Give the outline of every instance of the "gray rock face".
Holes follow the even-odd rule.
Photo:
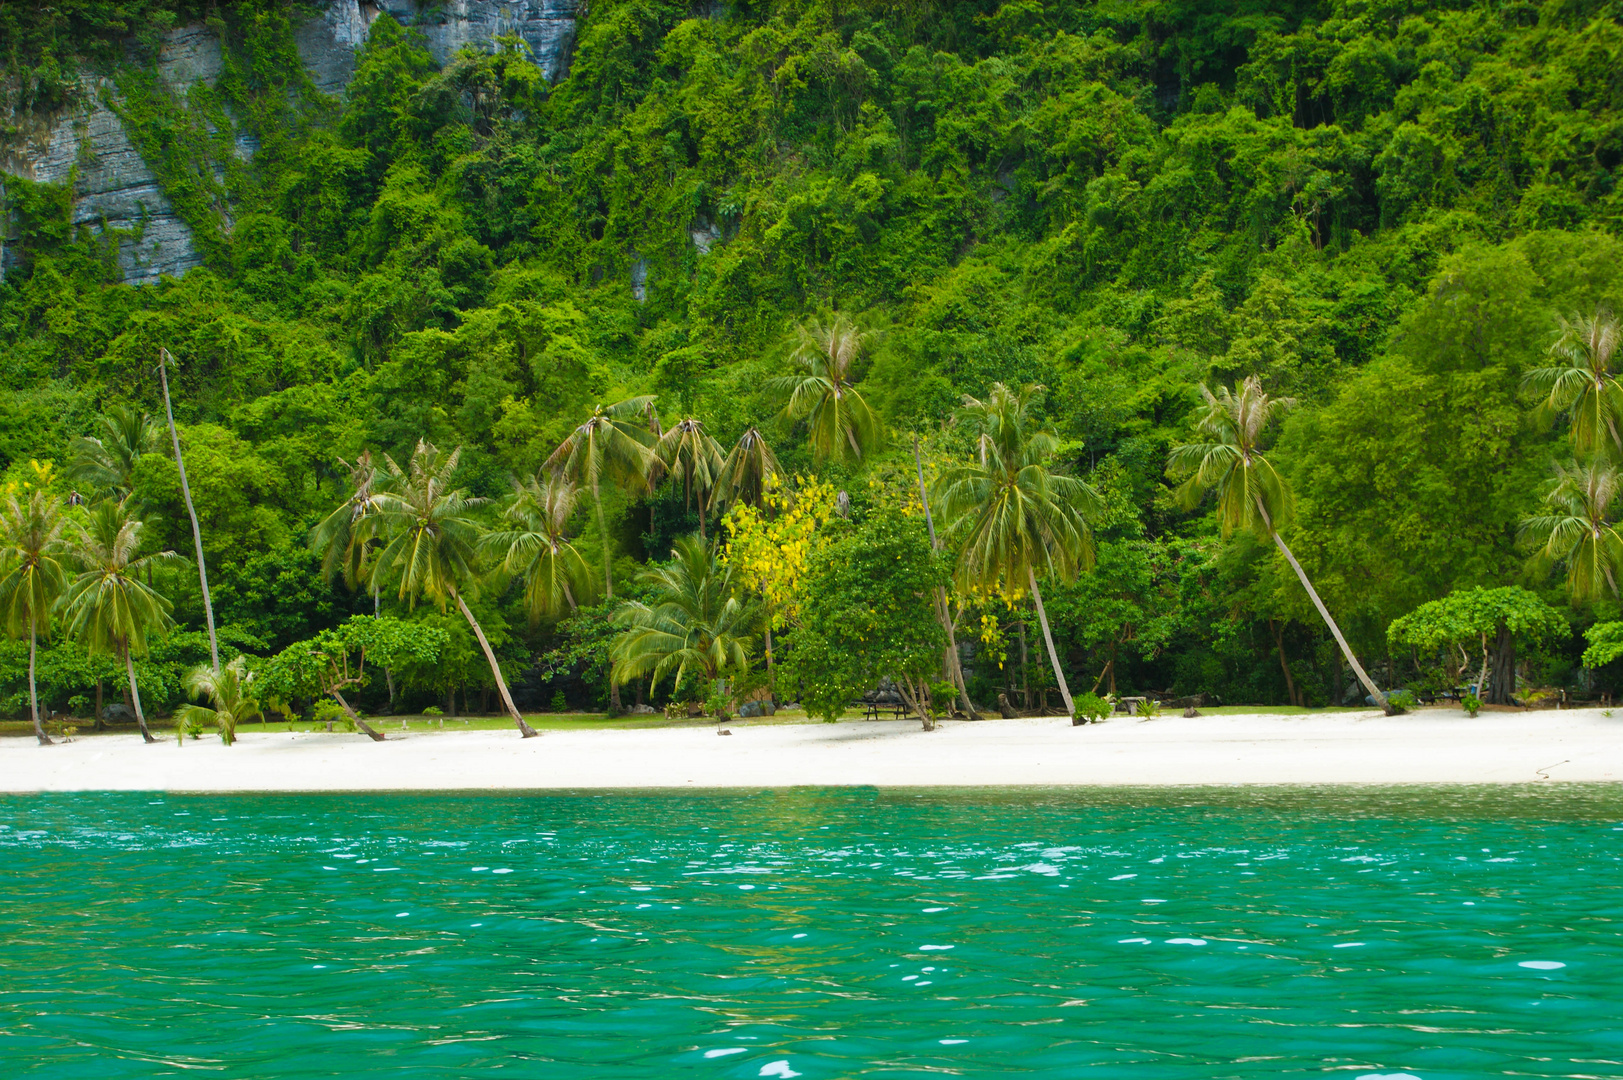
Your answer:
[[[129,234],[119,241],[119,263],[124,281],[133,284],[155,283],[163,274],[177,276],[202,263],[190,229],[178,216],[107,100],[117,92],[110,80],[85,75],[74,106],[41,118],[13,145],[0,145],[0,171],[42,182],[74,185],[73,221],[100,233],[104,228]],[[383,12],[423,33],[435,60],[442,63],[464,46],[491,47],[498,36],[517,35],[528,44],[531,58],[552,83],[566,76],[573,49],[576,19],[583,0],[450,0],[431,7],[415,0],[329,0],[320,13],[296,30],[297,49],[317,88],[329,94],[340,94],[355,74],[355,50],[364,43],[371,25]],[[159,81],[181,101],[196,84],[212,85],[222,70],[222,45],[216,32],[202,24],[171,30],[156,64]],[[236,153],[246,160],[258,149],[256,140],[246,132],[233,133]],[[0,273],[10,268],[7,249],[0,243]]]

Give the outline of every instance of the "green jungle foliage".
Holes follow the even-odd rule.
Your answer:
[[[1544,364],[1561,315],[1623,309],[1623,4],[1598,0],[1486,3],[1439,0],[805,2],[593,0],[583,15],[569,76],[550,87],[516,40],[436,66],[415,34],[379,17],[342,101],[321,96],[298,65],[292,34],[311,9],[296,3],[61,0],[0,6],[6,140],[84,91],[80,70],[108,77],[116,109],[207,262],[179,279],[139,288],[119,284],[113,239],[71,222],[67,190],[3,178],[8,273],[0,287],[0,473],[19,484],[33,460],[56,462],[62,495],[71,443],[122,403],[163,418],[154,365],[160,345],[175,355],[174,401],[226,654],[272,655],[375,610],[437,628],[442,658],[355,689],[365,708],[496,707],[491,669],[459,611],[325,582],[309,530],[349,496],[350,463],[365,449],[406,463],[418,438],[463,451],[457,482],[479,498],[503,497],[599,404],[653,393],[660,418],[699,417],[724,450],[757,425],[789,474],[816,475],[849,492],[859,533],[898,515],[875,491],[904,491],[916,432],[930,473],[967,459],[971,436],[947,422],[963,396],[1040,382],[1039,419],[1060,438],[1060,466],[1101,492],[1095,568],[1042,592],[1072,690],[1188,694],[1226,703],[1361,701],[1329,635],[1273,544],[1244,533],[1221,539],[1208,502],[1183,511],[1163,470],[1210,386],[1259,375],[1269,394],[1296,398],[1269,455],[1296,495],[1284,536],[1378,683],[1421,687],[1461,659],[1387,637],[1393,619],[1458,590],[1524,585],[1578,630],[1619,615],[1615,593],[1572,605],[1558,570],[1533,562],[1517,527],[1541,507],[1553,460],[1569,460],[1563,420],[1539,412],[1523,376]],[[607,704],[611,605],[590,593],[575,616],[531,621],[520,582],[496,575],[467,597],[522,706]],[[875,335],[849,375],[884,422],[884,443],[859,462],[814,463],[805,424],[785,421],[769,393],[807,319],[836,310]],[[637,570],[698,526],[700,509],[674,481],[643,494],[611,484],[575,504],[566,530],[591,566],[612,545],[617,600],[638,596]],[[958,598],[967,680],[977,702],[1053,687],[1029,599]],[[154,570],[181,628],[134,663],[150,708],[178,706],[204,621],[193,568]],[[143,551],[191,552],[190,529],[167,439],[135,459],[128,486],[144,520]],[[226,43],[223,77],[178,99],[152,73],[164,30],[205,19]],[[41,642],[40,689],[52,709],[119,684],[118,666],[60,637]],[[1523,643],[1523,680],[1586,687],[1579,632]],[[0,643],[0,709],[26,710],[26,642]],[[859,603],[860,582],[831,579],[830,603]],[[909,653],[937,648],[926,617]],[[233,153],[233,132],[258,141],[251,160]]]

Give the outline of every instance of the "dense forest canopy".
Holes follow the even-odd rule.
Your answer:
[[[1212,386],[1258,375],[1270,394],[1297,399],[1269,445],[1296,498],[1285,536],[1366,664],[1391,686],[1426,678],[1427,657],[1391,646],[1390,622],[1459,588],[1523,585],[1562,610],[1575,633],[1548,635],[1519,654],[1527,685],[1578,685],[1583,627],[1618,615],[1615,592],[1580,604],[1517,536],[1570,452],[1565,425],[1523,381],[1546,361],[1561,316],[1623,309],[1623,7],[1614,2],[1448,3],[1427,0],[730,3],[596,0],[582,11],[569,75],[550,86],[516,39],[436,65],[414,31],[379,17],[341,100],[316,91],[292,46],[304,4],[73,1],[0,7],[8,133],[83,91],[76,72],[99,71],[118,87],[120,117],[205,257],[203,268],[143,288],[119,284],[114,238],[71,223],[66,189],[4,177],[8,267],[0,293],[0,466],[13,492],[41,483],[66,493],[70,443],[120,404],[163,416],[155,363],[164,346],[224,647],[264,656],[380,609],[441,628],[450,641],[403,697],[417,706],[493,685],[467,624],[453,611],[325,582],[309,531],[349,494],[350,465],[366,450],[406,463],[419,439],[463,451],[458,482],[494,501],[536,470],[596,405],[651,393],[663,422],[696,416],[724,448],[758,426],[789,474],[845,490],[857,521],[906,511],[915,433],[932,475],[969,454],[970,434],[949,422],[963,397],[1037,382],[1063,467],[1100,493],[1094,569],[1042,590],[1072,688],[1199,694],[1225,702],[1327,702],[1353,690],[1331,638],[1274,547],[1174,501],[1165,463]],[[610,608],[599,593],[571,617],[527,619],[521,583],[496,576],[471,600],[523,703],[604,704]],[[872,335],[851,376],[884,425],[884,442],[859,460],[814,460],[805,423],[787,420],[769,388],[787,369],[796,326],[838,311]],[[626,590],[700,521],[691,493],[669,482],[648,493],[605,487],[602,523],[582,500],[567,529],[594,564],[607,540]],[[1013,600],[965,635],[976,696],[1051,679]],[[163,565],[178,627],[139,662],[144,698],[178,704],[181,668],[207,656],[196,573]],[[149,551],[192,549],[173,457],[141,453],[129,481]],[[219,82],[178,99],[151,75],[164,31],[197,20],[217,28],[228,58]],[[58,709],[122,667],[58,641],[42,650],[42,690]],[[23,709],[26,644],[4,644],[4,708]],[[249,129],[259,149],[246,160],[220,131]]]

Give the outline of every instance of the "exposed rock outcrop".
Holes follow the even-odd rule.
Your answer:
[[[119,263],[124,281],[136,284],[152,283],[162,275],[179,275],[203,262],[191,231],[176,212],[109,103],[117,105],[116,88],[108,79],[84,75],[75,105],[51,115],[37,117],[23,138],[0,149],[0,171],[42,182],[73,185],[73,219],[76,224],[120,232]],[[442,63],[463,46],[492,47],[497,37],[514,35],[526,41],[532,59],[552,83],[567,75],[581,0],[451,0],[429,8],[412,0],[332,0],[296,30],[298,52],[317,88],[329,94],[341,93],[355,74],[355,50],[363,44],[374,21],[384,13],[422,33],[435,60]],[[171,30],[157,60],[158,81],[180,100],[197,84],[213,85],[222,69],[222,47],[217,32],[201,24]],[[258,145],[249,133],[239,132],[234,140],[238,155],[250,158]],[[0,271],[10,268],[4,248],[0,246]]]

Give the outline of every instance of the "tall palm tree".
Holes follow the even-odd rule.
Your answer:
[[[141,457],[158,450],[159,425],[147,414],[131,405],[113,405],[98,421],[98,434],[73,438],[69,446],[70,462],[67,473],[80,486],[95,494],[108,494],[121,500],[130,494],[133,486],[133,475]]]
[[[723,467],[723,458],[719,444],[705,430],[701,420],[686,417],[661,434],[653,450],[663,472],[682,485],[687,504],[691,506],[696,496],[698,502],[700,538],[704,538],[709,495],[716,486]]]
[[[852,368],[872,339],[842,314],[827,322],[816,320],[797,328],[797,344],[790,358],[798,372],[769,381],[768,389],[784,401],[783,416],[792,421],[805,420],[815,460],[858,460],[871,451],[881,438],[881,425],[878,416],[852,383]]]
[[[1623,451],[1623,387],[1613,369],[1620,337],[1623,333],[1618,320],[1610,311],[1598,310],[1590,316],[1574,314],[1561,318],[1559,337],[1549,351],[1555,364],[1528,372],[1527,384],[1547,393],[1545,407],[1554,412],[1571,410],[1572,418],[1570,433],[1574,451],[1584,457],[1605,448]]]
[[[9,636],[18,637],[26,634],[29,641],[29,693],[34,732],[40,745],[53,744],[43,727],[38,701],[36,680],[37,638],[50,635],[52,611],[66,584],[64,530],[67,524],[59,499],[36,487],[23,498],[9,496],[0,515],[0,617]]]
[[[543,465],[548,471],[567,478],[591,493],[603,547],[605,594],[608,599],[613,599],[612,547],[603,516],[601,486],[605,480],[633,492],[647,490],[655,459],[650,448],[654,440],[648,421],[653,400],[652,396],[639,396],[606,406],[599,404],[588,418],[571,432]]]
[[[503,572],[524,578],[526,606],[532,626],[541,619],[577,609],[578,597],[589,574],[588,566],[566,531],[580,493],[579,487],[566,478],[544,473],[515,484],[515,493],[503,516],[511,527],[486,534],[481,545],[498,558]]]
[[[214,708],[191,704],[184,705],[176,713],[177,737],[183,745],[185,730],[192,724],[214,724],[218,729],[223,743],[228,746],[234,743],[237,726],[262,715],[260,703],[253,693],[253,675],[247,671],[245,658],[239,655],[217,672],[206,666],[196,666],[185,675],[184,684],[193,700],[204,695],[212,701]]]
[[[405,470],[385,455],[392,490],[378,494],[377,527],[386,544],[377,557],[377,571],[399,582],[399,598],[414,603],[421,596],[441,606],[453,602],[473,630],[487,660],[504,704],[525,739],[537,735],[518,712],[486,635],[464,599],[463,590],[477,581],[476,556],[481,529],[466,513],[481,501],[450,485],[460,460],[460,448],[443,458],[436,447],[420,439]]]
[[[781,472],[776,456],[758,428],[752,426],[746,430],[723,461],[716,479],[715,502],[724,507],[736,501],[742,501],[754,506],[761,505],[765,493],[778,482]]]
[[[164,348],[160,348],[158,367],[164,399],[167,419],[183,497],[191,523],[211,656],[211,666],[217,672],[220,667],[216,632],[199,523],[191,497],[177,430],[174,420],[167,377],[167,366],[175,360]]]
[[[1623,577],[1623,541],[1610,515],[1623,489],[1623,474],[1610,462],[1601,457],[1588,464],[1565,468],[1557,466],[1555,482],[1545,501],[1551,512],[1524,520],[1520,529],[1523,537],[1542,542],[1536,559],[1544,563],[1566,562],[1568,589],[1575,601],[1593,600],[1609,593],[1617,597]]]
[[[1264,391],[1256,375],[1244,379],[1238,394],[1221,385],[1215,392],[1200,386],[1207,408],[1197,422],[1197,433],[1206,440],[1175,447],[1169,457],[1168,473],[1187,478],[1176,492],[1183,505],[1192,509],[1209,492],[1216,492],[1220,530],[1225,537],[1239,529],[1273,541],[1290,565],[1369,696],[1389,715],[1394,711],[1384,695],[1370,679],[1279,531],[1291,514],[1292,496],[1287,483],[1265,456],[1260,442],[1269,426],[1295,404],[1294,399],[1272,397]]]
[[[1031,411],[1043,388],[1033,383],[1016,392],[998,382],[985,402],[966,396],[958,418],[972,425],[976,433],[975,460],[945,470],[936,482],[936,500],[942,509],[945,530],[960,548],[955,574],[962,588],[1030,588],[1051,663],[1068,715],[1075,719],[1075,707],[1058,658],[1038,583],[1039,575],[1068,580],[1093,564],[1093,542],[1087,518],[1100,508],[1099,494],[1084,481],[1054,472],[1048,464],[1060,445],[1054,432],[1038,425]]]
[[[627,601],[615,612],[614,621],[624,628],[611,645],[612,681],[619,685],[648,674],[654,686],[669,674],[678,686],[690,675],[709,683],[728,673],[746,671],[753,639],[748,632],[756,617],[755,604],[740,600],[732,586],[730,569],[718,560],[714,546],[690,535],[675,540],[671,563],[646,569],[638,578],[653,592],[653,602]]]
[[[73,535],[73,553],[82,570],[70,584],[64,603],[64,617],[70,632],[92,653],[109,653],[123,659],[132,701],[144,742],[154,742],[145,720],[131,656],[146,653],[150,633],[165,634],[174,627],[171,601],[140,580],[139,573],[160,561],[179,560],[172,550],[138,557],[143,522],[132,518],[128,503],[105,500],[95,505]]]

